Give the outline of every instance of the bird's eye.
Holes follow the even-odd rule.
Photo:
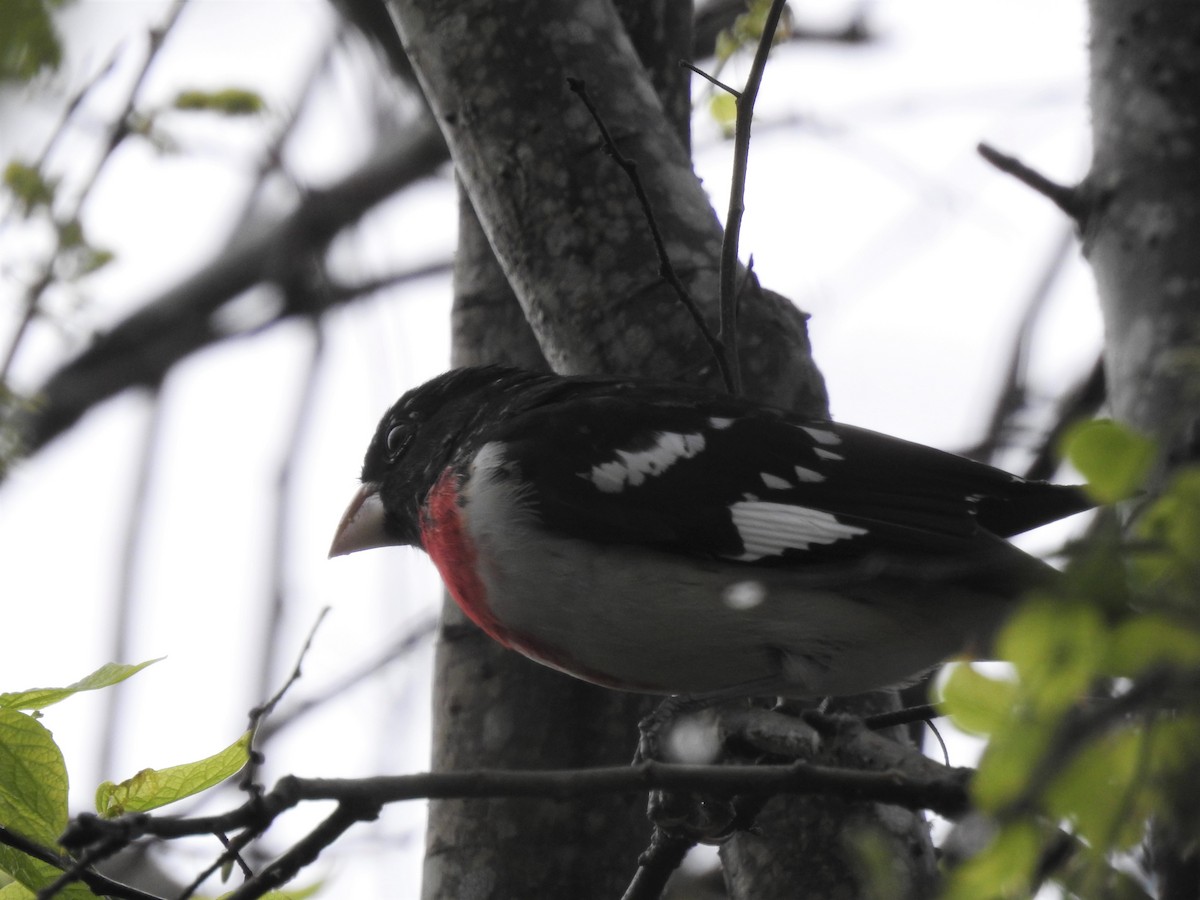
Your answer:
[[[386,447],[390,456],[396,456],[404,449],[411,437],[410,430],[403,426],[394,426],[389,431],[386,438]]]

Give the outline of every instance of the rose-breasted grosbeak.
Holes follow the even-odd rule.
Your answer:
[[[702,388],[621,378],[563,377],[501,367],[452,370],[405,394],[383,417],[367,450],[359,489],[337,529],[330,556],[388,545],[424,547],[463,611],[498,642],[572,675],[611,687],[641,692],[809,697],[853,694],[901,682],[990,635],[1022,589],[1054,575],[1053,570],[1002,539],[1091,506],[1076,488],[1029,481],[947,453],[851,426],[814,420]]]

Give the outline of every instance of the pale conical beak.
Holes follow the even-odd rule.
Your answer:
[[[366,481],[361,486],[344,513],[335,533],[328,555],[331,558],[362,550],[400,544],[397,540],[389,536],[384,529],[385,511],[379,495],[380,484]]]

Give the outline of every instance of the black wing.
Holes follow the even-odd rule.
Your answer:
[[[1000,470],[924,446],[850,426],[796,418],[780,411],[683,387],[645,389],[636,382],[563,382],[525,411],[512,416],[494,436],[507,444],[507,455],[533,487],[532,498],[548,525],[563,532],[594,540],[644,544],[691,554],[769,564],[848,559],[888,552],[953,553],[969,548],[984,532],[1006,537],[1092,506],[1079,489],[1024,480]]]

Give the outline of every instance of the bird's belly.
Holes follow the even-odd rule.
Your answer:
[[[587,680],[617,688],[655,693],[722,694],[773,694],[808,697],[855,694],[904,681],[958,650],[971,624],[941,608],[923,616],[919,597],[898,608],[888,596],[873,598],[869,589],[847,592],[829,585],[813,587],[804,570],[779,569],[700,559],[624,545],[599,545],[522,528],[517,535],[510,527],[501,534],[478,535],[488,609],[507,630],[505,642],[528,656]],[[524,558],[519,566],[505,564],[519,548]]]

